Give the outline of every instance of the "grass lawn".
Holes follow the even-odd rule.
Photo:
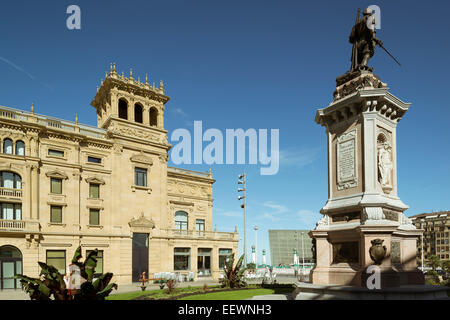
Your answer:
[[[167,298],[185,293],[201,291],[203,287],[186,287],[182,288],[175,288],[173,292],[169,294],[166,289],[161,290],[161,289],[156,290],[144,291],[136,291],[124,293],[116,294],[112,294],[105,299],[108,300],[130,300],[136,298],[145,296],[149,296],[149,298],[159,299],[160,298]],[[220,286],[209,286],[210,289],[218,288]]]
[[[222,292],[215,292],[203,294],[188,296],[178,299],[181,300],[242,300],[253,297],[253,296],[258,295],[274,294],[276,290],[272,289],[264,289],[259,289],[241,290]]]
[[[193,287],[175,288],[171,294],[168,293],[167,289],[160,290],[141,291],[137,291],[117,294],[113,294],[107,297],[106,300],[129,300],[141,297],[147,297],[151,299],[165,299],[187,293],[200,293],[190,296],[180,298],[180,300],[241,300],[252,297],[256,295],[277,294],[289,293],[293,291],[293,288],[277,288],[273,289],[267,288],[262,288],[251,285],[249,290],[240,290],[220,292],[215,292],[203,293],[203,287]],[[208,290],[221,290],[220,286],[209,286]]]

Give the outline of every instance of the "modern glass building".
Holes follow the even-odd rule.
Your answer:
[[[294,250],[297,251],[299,264],[302,264],[304,258],[304,263],[310,265],[312,262],[312,240],[308,234],[309,230],[269,230],[269,235],[270,253],[272,266],[289,266],[294,264]]]

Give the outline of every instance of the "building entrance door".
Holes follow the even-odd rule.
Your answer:
[[[132,282],[138,282],[142,273],[142,272],[146,272],[147,278],[148,276],[149,250],[148,245],[149,237],[148,233],[133,233],[132,246]]]
[[[18,274],[22,274],[22,255],[20,251],[16,248],[12,246],[2,246],[0,249],[0,289],[16,289],[20,288],[20,279],[14,279],[14,276]]]
[[[199,248],[198,251],[197,266],[198,272],[198,276],[210,276],[211,274],[211,249],[207,248]]]

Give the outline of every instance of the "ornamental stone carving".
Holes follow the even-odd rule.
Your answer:
[[[153,160],[150,157],[146,156],[141,150],[141,152],[132,156],[131,156],[130,160],[133,162],[136,162],[148,165],[152,165],[153,164]]]
[[[386,219],[386,218],[383,211],[381,207],[366,207],[365,209],[364,207],[365,216],[366,220],[382,220]]]
[[[161,143],[161,140],[158,135],[148,132],[134,128],[120,126],[114,123],[110,123],[112,124],[108,127],[108,132],[112,134],[115,134],[129,136],[145,139],[153,142],[160,143]]]
[[[383,88],[387,86],[385,83],[383,83],[379,77],[371,73],[362,74],[359,72],[354,74],[348,75],[344,75],[347,77],[338,77],[336,80],[337,87],[333,95],[334,97],[334,102],[345,97],[361,89],[372,88]]]
[[[325,215],[316,223],[316,230],[319,230],[327,228],[329,225],[330,224],[329,217],[327,214],[323,214]]]
[[[145,217],[143,212],[141,212],[141,215],[138,219],[132,218],[130,222],[128,223],[131,228],[150,229],[154,229],[155,227],[155,225],[152,219],[148,219]]]

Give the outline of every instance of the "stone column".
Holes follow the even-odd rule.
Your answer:
[[[149,108],[150,107],[144,106],[143,111],[143,124],[146,125],[150,125]]]
[[[217,245],[214,245],[214,246],[211,251],[211,274],[213,277],[214,278],[218,278],[218,277],[220,273],[219,262],[219,257],[218,259],[219,253],[219,249]]]
[[[32,206],[31,215],[31,219],[39,219],[39,182],[38,165],[32,165],[31,168],[31,202],[32,200],[31,208]]]
[[[130,102],[128,108],[128,120],[131,121],[135,121],[135,111],[134,113],[135,109],[134,110],[135,106],[135,102],[134,100],[130,100]]]
[[[164,114],[163,116],[164,112],[164,109],[162,108],[158,110],[157,125],[158,128],[163,129],[164,127]]]
[[[28,220],[32,219],[32,200],[33,202],[32,193],[32,169],[31,165],[27,165],[26,168],[26,172],[27,178],[26,176],[27,181],[26,186],[28,186],[27,189],[27,201],[28,203],[27,208],[23,208],[22,213],[22,220]]]
[[[377,193],[377,176],[378,170],[377,161],[376,128],[376,122],[377,112],[375,111],[369,112],[363,112],[363,135],[364,143],[363,141],[364,149],[364,189],[365,193],[373,194]]]
[[[192,245],[190,251],[191,249],[190,256],[190,271],[194,273],[194,278],[197,278],[198,271],[197,267],[198,253],[198,246],[196,245]]]

